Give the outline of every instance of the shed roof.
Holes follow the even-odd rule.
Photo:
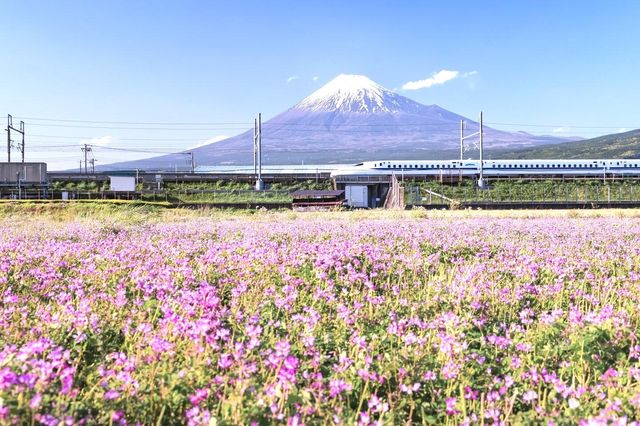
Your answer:
[[[338,197],[344,194],[344,190],[297,190],[291,194],[293,198],[331,198]]]

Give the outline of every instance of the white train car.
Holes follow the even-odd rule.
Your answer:
[[[602,159],[598,160],[484,160],[483,165],[483,176],[488,177],[505,177],[564,176],[587,177],[612,176],[640,177],[640,160],[634,159]],[[401,175],[406,177],[447,176],[456,176],[471,177],[480,175],[480,160],[452,160],[430,161],[406,160],[393,160],[391,161],[372,161],[360,163],[350,167],[334,170],[331,174],[332,178],[346,177],[350,176]]]

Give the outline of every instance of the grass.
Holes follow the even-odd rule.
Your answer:
[[[206,203],[217,204],[240,203],[292,203],[291,193],[297,190],[304,189],[320,190],[325,189],[331,189],[331,182],[326,180],[322,181],[308,180],[301,182],[278,182],[267,184],[266,191],[256,192],[252,183],[248,182],[233,182],[227,181],[205,182],[164,182],[162,190],[156,194],[143,195],[141,200],[152,202],[163,200],[176,204],[183,203]],[[51,189],[55,191],[83,191],[97,192],[109,190],[109,182],[83,181],[78,182],[72,181],[56,181],[51,184]],[[137,190],[156,190],[151,186],[138,184]]]
[[[485,190],[477,189],[474,181],[468,180],[458,184],[443,184],[433,181],[421,181],[405,182],[404,185],[407,190],[407,203],[412,204],[441,204],[446,202],[435,196],[430,196],[422,190],[422,201],[415,202],[412,192],[416,188],[427,189],[451,199],[461,202],[485,201],[502,202],[523,202],[540,201],[579,202],[634,201],[640,199],[640,183],[636,181],[617,181],[609,182],[580,180],[576,181],[555,181],[551,180],[529,181],[525,180],[497,181],[489,182],[489,189]]]
[[[284,219],[344,220],[350,221],[373,220],[435,219],[452,220],[483,217],[492,218],[589,218],[606,217],[635,218],[640,217],[640,209],[551,210],[474,210],[470,209],[454,210],[429,210],[418,207],[411,210],[385,210],[381,209],[325,212],[299,212],[288,210],[236,209],[200,208],[196,209],[186,208],[171,208],[170,204],[162,202],[155,203],[123,200],[77,200],[69,202],[58,200],[0,200],[0,217],[10,217],[18,220],[38,217],[49,220],[62,221],[91,220],[128,223],[134,223],[164,221],[180,221],[193,218],[203,218],[233,220],[264,220],[265,218]]]

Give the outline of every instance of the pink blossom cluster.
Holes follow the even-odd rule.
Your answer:
[[[640,221],[623,218],[352,220],[327,215],[304,219],[273,218],[212,220],[196,219],[115,227],[95,222],[62,223],[25,221],[20,224],[4,223],[0,241],[0,423],[73,424],[308,424],[325,423],[371,425],[403,423],[450,424],[633,424],[640,416],[640,309]]]

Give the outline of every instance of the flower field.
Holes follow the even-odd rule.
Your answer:
[[[351,220],[313,215],[305,219],[198,219],[116,226],[95,222],[24,221],[16,226],[4,221],[0,244],[0,423],[71,424],[401,424],[629,424],[640,417],[640,343],[637,338],[640,316],[640,220],[619,218],[459,219]]]

